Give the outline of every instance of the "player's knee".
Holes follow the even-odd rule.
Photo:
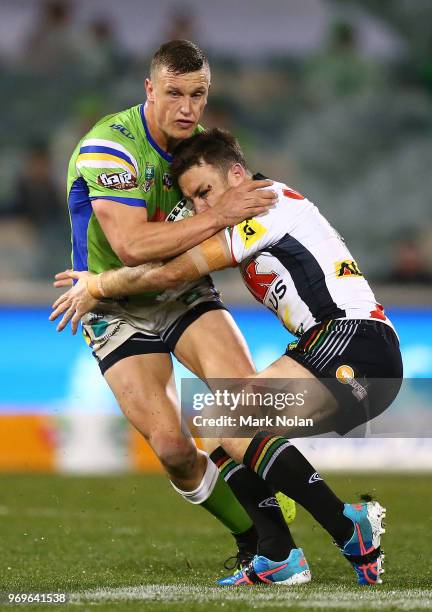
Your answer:
[[[149,440],[152,447],[164,467],[171,477],[186,477],[193,469],[197,460],[197,450],[193,440],[180,436],[162,433],[152,435]]]

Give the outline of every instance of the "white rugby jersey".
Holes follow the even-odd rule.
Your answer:
[[[283,324],[292,334],[299,336],[317,323],[331,319],[377,319],[392,326],[385,314],[382,306],[376,302],[374,295],[343,239],[322,215],[314,204],[300,194],[283,184],[275,182],[272,187],[278,194],[278,203],[264,215],[252,218],[224,231],[234,263],[239,264],[244,282],[254,297],[275,313]],[[265,178],[256,174],[253,178]]]

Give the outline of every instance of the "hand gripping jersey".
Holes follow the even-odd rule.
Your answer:
[[[161,149],[152,138],[146,123],[144,105],[139,105],[118,113],[102,118],[79,143],[73,154],[69,165],[67,191],[72,233],[72,263],[75,270],[88,270],[95,273],[114,268],[121,268],[123,264],[112,249],[92,209],[91,200],[104,199],[130,206],[146,207],[149,221],[164,221],[183,195],[173,184],[170,172],[171,155]],[[148,293],[131,298],[134,302],[154,299],[155,293]]]
[[[377,304],[373,292],[345,244],[343,239],[320,213],[315,205],[295,191],[280,183],[274,183],[272,187],[278,194],[278,203],[264,215],[252,218],[226,230],[225,234],[234,263],[239,264],[244,282],[254,297],[275,313],[286,328],[297,337],[316,324],[331,319],[376,319],[391,325],[381,305]],[[257,174],[254,178],[264,178]]]

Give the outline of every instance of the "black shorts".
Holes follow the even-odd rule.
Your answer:
[[[365,320],[332,320],[316,325],[303,334],[296,345],[289,345],[285,354],[300,363],[329,388],[338,403],[340,409],[335,419],[335,430],[342,435],[382,413],[395,399],[402,384],[403,368],[398,338],[390,326],[379,321]]]
[[[131,356],[146,354],[163,353],[169,353],[174,352],[176,344],[185,330],[195,321],[201,316],[207,312],[215,310],[227,310],[223,303],[219,300],[215,299],[211,301],[201,302],[189,309],[166,329],[159,335],[152,335],[142,332],[138,332],[131,336],[119,346],[98,362],[99,368],[103,374],[112,366],[122,359]]]

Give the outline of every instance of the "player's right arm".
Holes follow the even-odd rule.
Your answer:
[[[96,275],[67,271],[56,275],[55,287],[64,287],[71,278],[79,281],[76,285],[56,300],[49,320],[56,320],[60,315],[64,315],[57,328],[60,332],[72,319],[72,329],[75,334],[79,320],[82,316],[96,307],[98,299],[118,297],[149,291],[161,290],[174,287],[183,282],[196,280],[214,271],[237,265],[241,261],[250,257],[279,238],[279,234],[287,229],[283,225],[272,231],[274,224],[272,217],[275,210],[263,216],[242,222],[233,227],[229,227],[163,265],[149,264],[106,271]]]
[[[270,229],[274,224],[271,220],[272,215],[270,213],[258,218],[254,217],[221,231],[163,265],[155,266],[142,265],[138,266],[106,271],[98,275],[89,277],[87,284],[89,293],[95,298],[118,297],[172,288],[183,282],[196,280],[212,272],[235,266],[242,261],[250,257],[276,240],[280,232],[284,233],[284,228],[278,228],[275,232]],[[206,213],[201,213],[192,218],[198,217]]]
[[[265,211],[275,203],[271,192],[251,190],[239,192],[233,189],[225,193],[217,205],[205,212],[189,219],[170,224],[159,222],[148,223],[145,210],[132,208],[106,200],[93,200],[93,210],[111,246],[123,263],[128,266],[135,266],[145,262],[173,257],[195,246],[216,233],[226,226]]]
[[[225,227],[239,222],[248,217],[264,212],[276,202],[272,190],[262,190],[272,184],[267,181],[257,181],[256,183],[235,189],[228,190],[214,207],[199,215],[176,223],[154,222],[148,223],[145,207],[130,206],[106,199],[94,199],[91,204],[100,225],[112,248],[122,262],[128,266],[135,266],[146,262],[173,257],[195,246]]]

